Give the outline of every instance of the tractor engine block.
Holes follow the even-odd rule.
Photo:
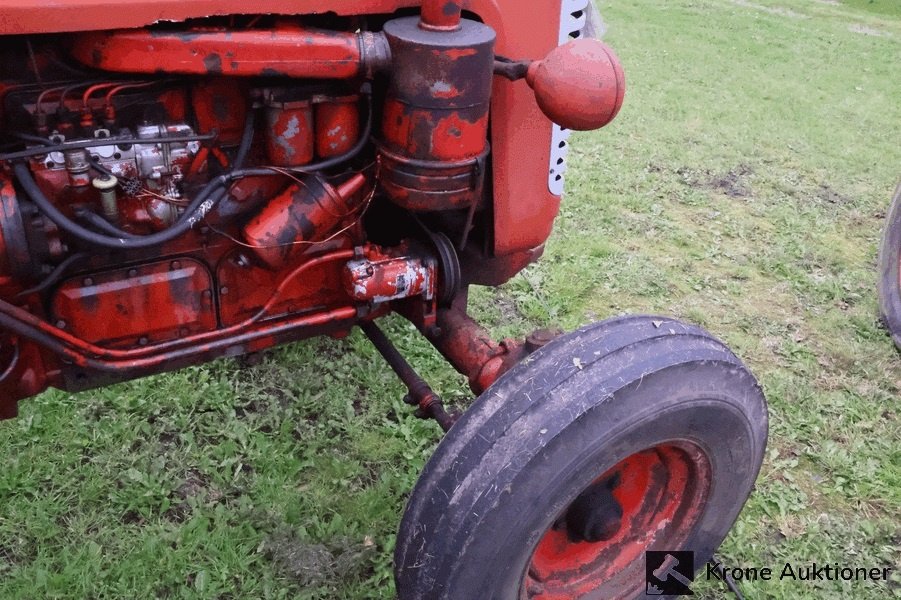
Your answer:
[[[542,42],[545,61],[501,57],[497,30],[456,3],[427,0],[419,11],[402,8],[378,14],[230,15],[128,28],[2,37],[0,71],[0,417],[14,415],[17,401],[49,387],[79,390],[227,356],[258,352],[274,345],[319,334],[346,335],[350,328],[394,311],[409,319],[480,388],[513,359],[514,348],[489,343],[465,349],[460,343],[478,328],[464,314],[467,285],[505,282],[540,255],[560,199],[548,186],[546,169],[531,193],[518,193],[512,149],[533,134],[512,129],[521,117],[546,140],[532,164],[551,163],[551,115],[561,127],[592,129],[612,120],[623,100],[624,82],[616,57],[601,42],[581,39],[558,49],[555,35]],[[574,80],[592,88],[571,104],[555,90],[575,90]],[[514,94],[520,99],[499,112],[495,105]]]

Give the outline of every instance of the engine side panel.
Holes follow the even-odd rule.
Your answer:
[[[552,125],[537,107],[534,96],[528,88],[497,77],[492,102],[492,148],[494,211],[493,253],[497,255],[521,255],[542,245],[550,234],[559,206],[560,197],[549,189],[547,183],[551,151]],[[414,0],[313,0],[299,3],[293,0],[271,0],[250,4],[240,0],[60,0],[49,5],[41,0],[11,0],[4,3],[0,34],[72,31],[141,27],[164,21],[176,22],[205,16],[255,13],[266,14],[319,14],[330,12],[340,15],[384,14],[420,5]],[[505,57],[539,59],[558,44],[561,18],[560,2],[531,3],[527,8],[515,0],[473,0],[465,5],[497,32],[497,53]],[[515,271],[502,265],[490,280],[509,278]]]
[[[472,0],[461,27],[433,30],[412,16],[418,3],[396,0],[288,3],[275,0],[251,8],[228,1],[129,1],[114,7],[105,0],[62,0],[48,7],[33,0],[13,0],[4,7],[0,33],[25,33],[0,38],[0,143],[0,227],[0,413],[11,414],[15,401],[51,386],[74,391],[227,356],[259,351],[284,342],[320,334],[344,335],[354,324],[397,310],[425,332],[436,332],[440,312],[465,300],[466,284],[502,284],[539,256],[559,208],[559,197],[548,185],[552,130],[527,83],[493,75],[497,59],[542,60],[560,42],[561,3],[523,7],[512,0]],[[326,52],[335,38],[360,44],[360,53],[347,59],[327,54],[325,67],[303,68],[295,73],[265,68],[266,61],[241,71],[246,45],[233,39],[235,31],[260,41],[296,37],[300,31],[318,31],[308,42]],[[364,51],[365,41],[388,40],[394,60],[377,50]],[[442,203],[451,182],[466,193]],[[94,38],[108,41],[107,53],[91,51]],[[430,15],[448,5],[431,1]]]

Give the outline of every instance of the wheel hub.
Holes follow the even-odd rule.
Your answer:
[[[643,588],[643,552],[649,549],[677,549],[683,544],[702,513],[710,487],[710,465],[706,456],[697,445],[687,442],[674,442],[656,446],[631,455],[594,480],[577,498],[539,540],[524,578],[520,597],[524,599],[559,600],[578,598],[602,588],[606,598],[632,597]]]

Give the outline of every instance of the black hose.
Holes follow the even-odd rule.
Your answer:
[[[82,252],[71,255],[53,269],[49,275],[37,285],[31,288],[19,292],[15,297],[20,298],[35,293],[43,291],[53,285],[60,280],[66,271],[74,264],[92,256],[86,252]]]
[[[246,118],[241,140],[239,145],[233,165],[236,169],[242,167],[250,151],[255,131],[254,124],[254,112],[252,108],[247,111]]]
[[[305,173],[326,170],[340,165],[356,156],[365,149],[369,142],[372,133],[373,123],[373,111],[370,97],[370,105],[368,108],[367,118],[362,135],[355,145],[344,154],[300,167],[291,168],[290,170]]]
[[[27,165],[23,163],[16,163],[13,169],[16,178],[25,193],[38,208],[42,212],[62,230],[87,244],[117,250],[136,250],[162,245],[187,232],[221,202],[226,195],[228,185],[241,178],[255,176],[272,176],[280,173],[270,168],[237,168],[210,180],[190,203],[181,217],[166,230],[145,236],[135,236],[122,231],[108,223],[102,226],[110,235],[104,235],[86,228],[71,220],[50,202],[36,183]],[[368,145],[372,130],[373,112],[370,105],[364,131],[356,145],[344,154],[291,170],[303,172],[313,172],[337,166],[355,157]],[[251,140],[253,135],[244,135],[242,139],[242,147]],[[247,152],[239,148],[238,157],[242,154],[246,157]],[[117,143],[117,139],[106,142]],[[0,155],[0,162],[5,158]]]
[[[140,238],[141,236],[127,232],[118,228],[99,215],[85,208],[76,209],[75,216],[100,232],[119,238],[133,239]]]
[[[161,245],[187,232],[215,206],[215,202],[210,197],[219,187],[233,181],[230,176],[221,176],[210,181],[193,200],[182,217],[168,229],[151,235],[138,237],[115,237],[99,234],[76,223],[61,212],[47,199],[34,180],[26,164],[19,163],[14,166],[14,173],[23,190],[41,212],[63,230],[87,244],[118,250],[135,250]]]
[[[53,146],[57,144],[47,138],[40,136],[24,133],[16,133],[13,135],[17,138],[27,142],[36,143],[40,144],[44,146]],[[47,153],[44,150],[43,153]]]
[[[76,215],[81,219],[98,230],[119,239],[143,239],[143,236],[130,233],[118,228],[99,215],[88,210],[85,210]],[[254,135],[254,115],[253,110],[248,110],[243,132],[234,163],[236,169],[241,167],[249,153]],[[224,199],[228,191],[224,188],[213,192],[210,201],[211,209]],[[92,156],[91,163],[94,168],[107,175],[112,176],[114,175],[104,168],[100,163],[95,161]]]
[[[233,170],[242,169],[251,149],[255,132],[254,123],[255,114],[252,108],[247,111],[246,118],[241,140],[233,163]],[[217,205],[228,196],[228,189],[223,187],[222,189],[215,191],[211,200],[213,205]]]

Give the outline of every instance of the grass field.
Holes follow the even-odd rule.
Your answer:
[[[901,598],[901,358],[878,323],[875,292],[876,247],[892,189],[901,174],[901,3],[896,0],[613,0],[602,4],[610,41],[624,62],[630,86],[624,108],[614,126],[575,138],[565,203],[544,260],[500,289],[475,291],[473,311],[499,335],[519,335],[551,322],[568,328],[624,312],[661,312],[700,323],[728,342],[758,376],[770,401],[771,441],[757,490],[720,553],[730,565],[840,562],[897,569],[889,586],[774,581],[742,584],[747,598]],[[20,419],[0,424],[0,598],[392,598],[391,553],[404,499],[439,437],[436,425],[415,420],[400,400],[401,388],[359,332],[342,341],[316,340],[275,351],[252,369],[231,360],[79,395],[52,392],[22,404]],[[462,382],[402,320],[390,319],[387,331],[442,394],[463,402]],[[695,590],[705,598],[725,597],[720,587],[700,583]]]

